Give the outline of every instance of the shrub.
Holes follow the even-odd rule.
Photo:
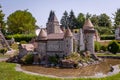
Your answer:
[[[49,56],[49,59],[48,59],[50,63],[57,64],[58,62],[58,60],[56,56]]]
[[[33,62],[33,54],[28,53],[28,54],[25,55],[22,59],[22,61],[26,64],[32,64]]]
[[[103,45],[101,46],[101,50],[106,51],[107,51],[107,46]]]
[[[33,38],[37,36],[34,34],[13,34],[15,35],[10,35],[6,36],[6,39],[9,39],[14,38],[16,42],[24,41],[28,42]]]
[[[8,51],[7,50],[6,48],[2,48],[1,50],[0,48],[0,53],[4,54]]]
[[[11,48],[17,50],[18,49],[18,45],[19,44],[15,43],[11,45]]]
[[[101,47],[101,44],[99,42],[95,41],[94,48],[95,48],[95,52],[100,51]]]
[[[25,41],[20,41],[20,44],[27,44],[27,42]]]
[[[116,40],[114,40],[109,43],[107,48],[108,50],[109,51],[114,54],[116,54],[117,53],[119,49],[119,45]]]
[[[113,35],[101,35],[100,38],[102,40],[114,40],[115,38],[115,36]]]

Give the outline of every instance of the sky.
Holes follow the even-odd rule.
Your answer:
[[[46,27],[46,25],[49,15],[49,14],[52,9],[55,13],[59,21],[60,21],[61,17],[62,17],[65,10],[69,13],[72,9],[77,17],[79,13],[83,13],[85,14],[89,12],[91,14],[95,14],[99,15],[100,14],[105,13],[111,17],[113,17],[112,14],[114,14],[119,7],[120,9],[120,0],[0,0],[0,4],[2,7],[3,12],[5,15],[5,21],[9,15],[17,10],[24,10],[28,9],[28,11],[32,13],[33,17],[37,20],[36,24],[40,27]]]

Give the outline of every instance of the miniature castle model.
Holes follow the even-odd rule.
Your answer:
[[[55,14],[52,10],[50,13],[50,15],[48,19],[46,30],[42,29],[41,30],[35,41],[37,45],[36,49],[35,50],[36,52],[42,56],[48,55],[49,56],[56,55],[56,54],[60,56],[60,57],[69,55],[74,52],[77,51],[78,47],[81,51],[86,50],[87,50],[91,52],[91,54],[94,54],[94,38],[95,32],[94,27],[90,20],[88,19],[86,20],[84,25],[82,30],[81,28],[80,31],[80,32],[75,34],[71,32],[71,29],[70,31],[69,27],[64,31],[61,30],[59,23]]]
[[[26,47],[28,46],[26,43],[26,46],[21,45],[20,51],[19,51],[22,56],[23,56],[28,53],[25,52],[32,52],[36,55],[34,55],[34,60],[35,58],[34,62],[37,62],[37,56],[39,55],[41,59],[41,60],[45,60],[45,58],[49,56],[53,56],[57,55],[61,58],[65,58],[64,57],[69,55],[74,52],[83,51],[90,51],[91,54],[94,54],[94,40],[95,32],[94,27],[90,20],[91,19],[87,19],[84,24],[83,29],[81,29],[80,28],[79,33],[72,33],[70,29],[69,28],[68,26],[67,29],[63,30],[61,30],[59,23],[55,14],[53,11],[51,11],[49,16],[48,21],[46,25],[47,26],[46,29],[41,29],[38,35],[35,39],[35,40],[32,41],[33,46],[34,44],[34,49],[32,45],[30,50],[30,45],[29,48]],[[25,51],[21,51],[21,50],[25,50]],[[26,51],[27,49],[29,51]]]

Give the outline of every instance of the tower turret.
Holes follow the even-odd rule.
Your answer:
[[[64,42],[65,44],[64,53],[67,55],[71,54],[73,51],[73,35],[70,29],[68,28],[67,28],[65,33],[64,36]]]
[[[36,43],[37,41],[37,44],[38,48],[37,46],[36,50],[38,53],[39,54],[42,56],[46,55],[46,46],[47,38],[47,34],[45,30],[43,29],[42,28],[37,38]]]
[[[54,12],[55,11],[51,11],[49,16],[47,24],[46,23],[47,29],[47,34],[56,33],[61,33],[60,26],[57,18]]]
[[[47,35],[46,30],[45,32],[42,28],[38,36],[38,40],[46,40],[47,39]]]
[[[85,22],[84,26],[83,27],[84,37],[85,49],[91,52],[91,54],[94,54],[94,38],[95,32],[94,27],[90,20],[91,19],[87,19]]]

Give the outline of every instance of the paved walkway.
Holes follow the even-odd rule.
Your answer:
[[[106,74],[101,73],[97,73],[93,76],[89,76],[75,77],[59,77],[52,75],[48,75],[36,73],[28,71],[22,69],[20,64],[17,64],[15,70],[16,68],[16,72],[17,71],[23,72],[29,74],[42,76],[56,78],[101,78],[114,75],[114,74],[118,74],[120,71],[120,69],[118,65],[113,66],[114,69],[113,72],[110,72]]]

